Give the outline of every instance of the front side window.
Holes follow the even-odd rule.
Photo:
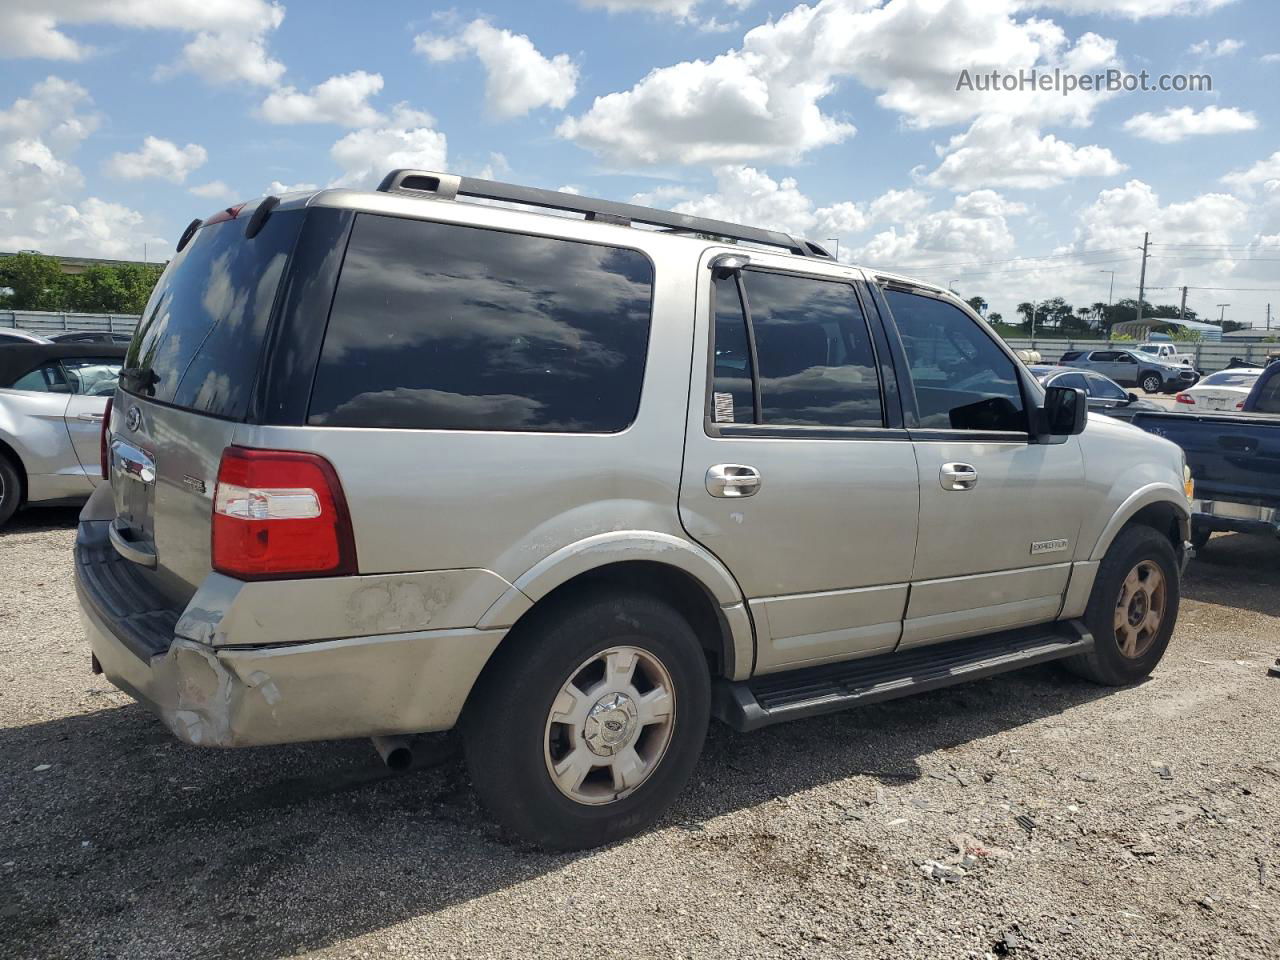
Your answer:
[[[1072,374],[1065,374],[1054,379],[1052,385],[1071,388],[1087,389],[1085,378],[1082,374],[1070,373]]]
[[[884,292],[902,340],[915,389],[919,427],[933,429],[1027,432],[1027,422],[1016,365],[969,316],[953,305],[933,297],[889,289]]]
[[[308,423],[324,426],[609,433],[624,430],[637,414],[650,327],[653,269],[647,257],[634,250],[462,226],[364,214],[356,218],[336,292],[311,398]]]
[[[884,421],[880,384],[869,327],[853,288],[844,282],[749,270],[741,274],[741,290],[745,295],[755,347],[755,368],[750,367],[747,327],[739,299],[738,279],[731,277],[715,281],[715,351],[712,419],[718,422],[753,422],[752,374],[757,378],[760,397],[759,423],[778,426],[883,427]]]
[[[1086,378],[1087,388],[1089,396],[1096,398],[1108,400],[1127,400],[1127,393],[1113,382],[1103,377],[1094,375]]]
[[[1138,361],[1134,355],[1122,352],[1117,354],[1113,357],[1115,361],[1124,364],[1136,364]]]

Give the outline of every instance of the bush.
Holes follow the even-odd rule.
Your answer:
[[[141,314],[163,269],[161,265],[144,264],[96,265],[77,275],[64,274],[57,258],[37,254],[23,253],[0,260],[0,307],[15,310],[66,311],[89,313]]]

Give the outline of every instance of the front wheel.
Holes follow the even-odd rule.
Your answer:
[[[19,506],[22,496],[21,479],[12,461],[4,454],[0,452],[0,527],[4,526],[12,516]]]
[[[468,705],[462,726],[465,757],[477,794],[496,819],[517,836],[551,849],[581,849],[615,841],[644,829],[662,814],[686,783],[700,754],[710,714],[710,684],[707,664],[696,636],[679,612],[645,595],[610,593],[544,615],[511,640],[485,675]]]
[[[1132,526],[1121,531],[1102,560],[1083,619],[1094,640],[1094,650],[1066,661],[1066,666],[1077,674],[1101,684],[1113,686],[1129,685],[1149,675],[1165,654],[1179,610],[1180,590],[1177,557],[1168,538],[1149,526]]]
[[[1148,394],[1155,394],[1160,393],[1163,389],[1163,380],[1158,374],[1152,373],[1145,373],[1141,380],[1141,385],[1144,391]]]

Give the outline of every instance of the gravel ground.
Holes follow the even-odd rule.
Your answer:
[[[1147,684],[1107,691],[1041,667],[951,690],[744,735],[715,726],[692,784],[659,828],[629,842],[581,855],[547,855],[505,841],[478,810],[450,738],[424,738],[425,761],[408,775],[388,775],[365,742],[346,742],[227,752],[201,751],[178,744],[142,709],[90,674],[70,581],[73,512],[23,514],[0,538],[0,954],[7,958],[284,957],[828,957],[1280,957],[1280,683],[1265,668],[1280,651],[1280,545],[1258,538],[1219,536],[1192,568],[1171,653]],[[967,872],[953,871],[961,847],[971,852]]]

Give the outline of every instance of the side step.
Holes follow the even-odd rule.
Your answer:
[[[920,693],[1086,652],[1093,648],[1093,637],[1078,620],[1061,622],[997,633],[959,641],[951,641],[909,650],[757,677],[746,681],[722,683],[717,687],[713,709],[717,717],[738,731],[749,731],[784,721],[825,714],[855,706]]]

